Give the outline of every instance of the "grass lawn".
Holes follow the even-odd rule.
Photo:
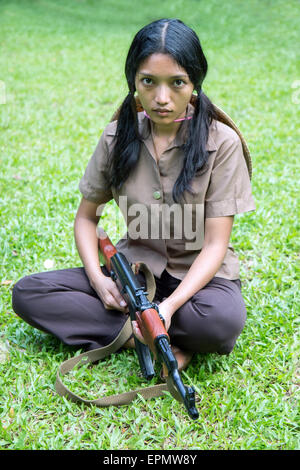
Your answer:
[[[298,46],[299,4],[297,0],[204,1],[184,0],[130,0],[1,0],[0,5],[0,196],[1,200],[0,249],[1,256],[0,345],[0,449],[202,449],[269,449],[276,450],[299,449],[297,364],[299,348],[298,336],[299,300],[299,203],[298,183],[300,83]],[[54,260],[54,269],[81,266],[73,238],[73,221],[81,197],[78,184],[101,133],[127,91],[123,71],[127,50],[135,32],[148,22],[161,17],[178,17],[197,30],[209,63],[209,72],[203,87],[206,94],[236,121],[249,144],[253,161],[253,190],[257,206],[257,212],[236,216],[232,242],[240,257],[243,289],[248,315],[246,326],[230,356],[196,355],[183,376],[185,383],[192,382],[198,393],[199,420],[191,422],[182,406],[168,395],[148,401],[138,397],[131,406],[100,408],[74,404],[57,395],[54,388],[56,370],[61,362],[74,355],[73,349],[59,343],[55,338],[33,329],[15,315],[11,306],[11,291],[14,283],[24,275],[47,270],[45,260]],[[137,374],[138,364],[134,351],[126,351],[91,369],[81,369],[72,380],[73,391],[89,390],[92,397],[111,391],[124,391],[146,385]],[[113,242],[117,241],[116,231],[109,225],[109,217],[115,206],[109,203],[104,224]]]

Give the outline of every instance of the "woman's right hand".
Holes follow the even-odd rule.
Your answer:
[[[102,301],[106,309],[109,310],[115,309],[124,312],[122,313],[127,313],[129,310],[126,302],[120,293],[115,282],[111,278],[106,276],[102,274],[102,275],[93,280],[92,287],[97,293],[99,297]]]

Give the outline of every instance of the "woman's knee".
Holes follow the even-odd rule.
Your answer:
[[[30,305],[30,299],[33,292],[37,290],[38,282],[36,275],[27,275],[19,280],[14,286],[12,292],[12,307],[15,313],[23,319],[28,321],[28,315],[31,310]]]
[[[17,281],[17,282],[14,286],[12,292],[12,303],[14,311],[19,310],[19,306],[23,304],[24,298],[26,294],[28,278],[31,276],[26,276]]]
[[[216,312],[215,318],[213,322],[212,331],[214,332],[216,340],[218,341],[219,346],[216,352],[220,354],[229,354],[233,349],[235,345],[237,339],[241,333],[244,327],[246,319],[246,309],[244,303],[236,302],[238,303],[233,302],[227,307],[220,308]]]
[[[177,345],[196,352],[216,352],[220,354],[229,354],[233,349],[237,339],[243,329],[246,319],[246,309],[241,295],[237,291],[237,295],[228,297],[227,301],[217,296],[206,296],[201,293],[194,296],[177,311],[174,317],[173,329],[172,327],[169,332],[174,334],[174,341]]]

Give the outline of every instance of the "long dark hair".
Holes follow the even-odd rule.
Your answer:
[[[173,199],[177,203],[185,190],[192,192],[189,185],[196,171],[203,167],[207,160],[208,154],[206,147],[209,129],[212,119],[216,117],[213,104],[202,90],[202,84],[207,72],[207,62],[201,47],[199,39],[195,32],[181,21],[177,19],[159,19],[142,28],[135,36],[128,52],[125,67],[125,71],[129,92],[121,106],[117,124],[114,149],[111,162],[110,183],[117,188],[121,187],[138,161],[141,143],[141,138],[139,134],[135,97],[135,79],[137,71],[141,62],[154,53],[162,53],[170,55],[187,73],[197,93],[194,116],[189,122],[187,138],[183,148],[185,157],[182,170],[173,188]]]

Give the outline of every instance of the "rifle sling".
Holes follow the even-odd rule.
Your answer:
[[[123,328],[114,340],[106,346],[85,352],[79,355],[67,360],[61,364],[57,372],[55,387],[58,394],[66,397],[75,402],[82,402],[89,405],[94,405],[102,407],[124,405],[131,403],[140,394],[144,399],[148,399],[160,396],[166,391],[169,391],[175,399],[181,401],[179,394],[177,393],[172,381],[167,379],[167,383],[160,384],[114,395],[110,395],[91,400],[85,399],[74,393],[62,382],[61,377],[71,371],[81,360],[83,364],[92,363],[105,358],[119,350],[125,344],[132,334],[131,321],[129,317]],[[131,266],[134,272],[141,270],[145,275],[149,301],[152,302],[154,297],[156,288],[155,281],[153,274],[145,263],[139,262]]]

